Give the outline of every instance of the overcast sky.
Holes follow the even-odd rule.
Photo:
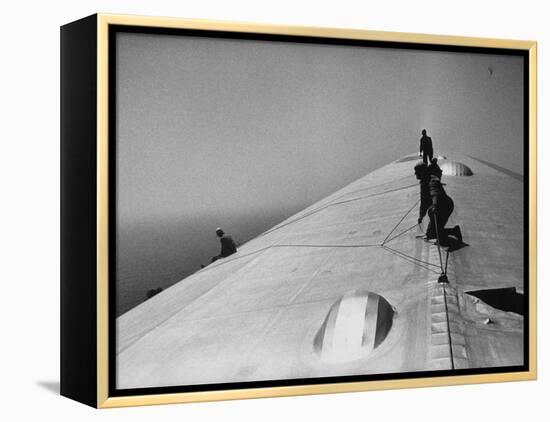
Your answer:
[[[299,202],[310,202],[388,162],[416,150],[421,129],[426,128],[433,139],[436,151],[454,150],[471,154],[522,173],[523,99],[522,59],[515,57],[401,50],[138,34],[118,34],[118,89],[117,126],[119,209],[122,216],[130,220],[209,211],[222,205],[229,211],[265,207],[269,209]]]
[[[421,129],[426,128],[433,139],[436,154],[452,150],[476,156],[522,174],[523,102],[523,62],[519,57],[405,50],[142,34],[117,34],[117,191],[118,221],[120,230],[154,222],[178,221],[178,225],[208,231],[205,236],[215,243],[211,225],[234,225],[232,231],[244,230],[233,223],[240,217],[259,220],[249,231],[236,237],[249,237],[373,170],[402,156],[417,151]]]

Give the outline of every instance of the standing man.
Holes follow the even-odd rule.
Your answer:
[[[422,136],[420,140],[420,145],[419,156],[422,156],[424,163],[428,164],[432,160],[433,156],[433,149],[431,137],[427,136],[427,132],[425,128],[422,131]]]
[[[212,262],[213,262],[221,258],[224,258],[233,254],[237,252],[236,245],[231,236],[225,234],[221,228],[216,228],[216,235],[220,238],[221,248],[220,254],[212,258]]]

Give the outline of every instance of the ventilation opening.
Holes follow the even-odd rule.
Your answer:
[[[476,297],[495,309],[507,312],[511,312],[524,316],[524,298],[523,294],[517,293],[515,286],[510,288],[505,288],[481,290],[465,292],[470,295]]]
[[[471,168],[462,163],[454,161],[446,161],[440,165],[443,175],[452,176],[472,176],[473,174]]]
[[[345,362],[360,359],[367,356],[385,340],[393,324],[394,310],[384,297],[371,292],[355,290],[347,293],[332,305],[314,339],[314,349],[321,359],[330,362]]]

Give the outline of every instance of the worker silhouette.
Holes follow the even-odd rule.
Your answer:
[[[432,158],[429,165],[427,166],[429,174],[433,174],[441,179],[443,173],[441,169],[438,164],[438,160],[435,156],[434,158]]]
[[[417,222],[420,224],[422,223],[423,219],[426,215],[428,209],[432,203],[429,186],[430,176],[429,169],[426,163],[419,161],[414,168],[415,175],[420,185],[420,199],[419,214]]]
[[[233,254],[237,252],[236,245],[231,236],[225,234],[221,228],[216,228],[216,235],[220,238],[221,248],[220,254],[212,258],[211,263],[221,258],[224,258]]]
[[[440,175],[430,173],[428,185],[431,203],[427,210],[428,215],[430,219],[426,233],[426,240],[436,239],[440,246],[450,246],[454,249],[464,244],[460,227],[457,225],[450,229],[445,227],[448,220],[454,209],[454,203],[451,197],[447,195],[440,181]]]
[[[432,140],[427,134],[426,129],[422,129],[422,136],[420,139],[420,143],[419,156],[422,156],[423,162],[427,164],[432,161],[433,155],[433,149]]]

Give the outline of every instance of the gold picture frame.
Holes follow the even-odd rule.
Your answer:
[[[345,29],[239,23],[191,19],[99,14],[62,27],[62,106],[62,264],[68,266],[62,273],[62,295],[62,361],[61,394],[98,408],[105,408],[160,404],[333,393],[514,381],[535,380],[537,375],[537,282],[537,44],[533,41],[526,41]],[[111,325],[109,311],[109,200],[110,178],[109,149],[109,109],[112,105],[109,92],[110,26],[201,31],[339,40],[413,44],[417,46],[479,48],[497,50],[517,50],[525,53],[529,71],[526,82],[528,86],[528,140],[528,220],[529,257],[528,301],[528,369],[514,372],[466,374],[326,383],[246,388],[216,389],[208,391],[174,391],[156,394],[112,395],[109,390],[110,362],[109,346]],[[88,154],[95,154],[95,160],[89,163],[87,181],[71,188],[68,180],[78,176],[73,163],[80,147],[74,141],[79,136],[88,141]],[[63,241],[64,234],[84,226],[96,229],[92,251],[85,256],[75,256],[74,244],[82,238]],[[70,208],[79,200],[75,196],[86,194],[81,189],[87,189],[88,206],[96,204],[86,217],[71,214]],[[70,99],[70,91],[78,90],[84,79],[93,82],[95,78],[95,93]],[[74,287],[77,270],[89,272],[91,278],[82,277],[79,281],[88,287]],[[83,113],[88,113],[89,119],[85,124],[79,123]],[[80,373],[82,364],[90,365],[94,369]],[[87,309],[92,314],[80,315],[78,308]],[[95,292],[95,297],[83,296],[91,291]],[[94,62],[96,69],[84,68]],[[84,327],[95,326],[94,333]],[[90,72],[86,78],[81,77],[82,72]],[[63,189],[64,179],[68,186]]]

